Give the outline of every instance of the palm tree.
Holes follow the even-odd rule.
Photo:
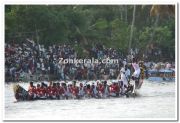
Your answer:
[[[155,23],[154,22],[154,27],[155,29],[158,25],[159,19],[160,17],[164,17],[169,16],[167,17],[174,16],[175,14],[175,5],[152,5],[151,9],[150,10],[150,16],[156,16]],[[130,38],[129,43],[128,50],[130,53],[132,43],[133,35],[134,26],[135,20],[136,9],[136,5],[134,5],[133,10],[133,16],[132,21],[130,34]],[[155,34],[154,30],[151,35],[152,35],[151,38],[150,42],[151,41],[152,41],[154,37],[154,32]]]
[[[175,14],[175,5],[152,5],[150,12],[150,16],[159,16],[160,14],[161,17],[168,16],[174,16]]]
[[[156,18],[154,25],[154,29],[158,26],[159,18],[161,17],[162,18],[167,16],[170,17],[175,15],[175,6],[173,5],[152,5],[150,12],[150,16],[155,16]],[[153,30],[150,42],[153,41],[154,36],[155,32],[155,30]]]
[[[175,15],[175,6],[173,5],[152,5],[150,12],[150,15],[151,17],[154,16],[156,17],[154,24],[153,30],[151,34],[151,39],[149,40],[149,44],[151,44],[154,39],[155,33],[155,29],[157,28],[158,24],[160,18],[169,17],[167,18],[174,17]],[[146,50],[148,50],[147,48]]]

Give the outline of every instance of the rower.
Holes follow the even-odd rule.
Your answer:
[[[107,81],[104,81],[104,91],[103,96],[105,97],[109,97],[109,91],[110,93],[109,86],[107,85]]]
[[[103,97],[104,88],[102,84],[103,83],[98,83],[98,87],[97,85],[98,89],[98,93],[99,97]]]
[[[46,88],[47,96],[47,97],[51,97],[52,83],[53,85],[52,81],[50,81],[48,87]],[[43,86],[43,85],[44,84],[40,85]]]
[[[46,85],[45,87],[42,81],[39,91],[39,96],[38,97],[42,99],[46,99],[47,98],[46,87]]]
[[[84,95],[85,93],[85,88],[84,88],[82,83],[80,83],[79,92],[78,94],[81,99]]]
[[[51,89],[50,96],[51,99],[56,99],[57,97],[58,92],[57,88],[56,83],[53,83],[53,85]]]
[[[57,84],[57,99],[60,99],[61,89],[59,81]]]
[[[64,99],[68,99],[67,88],[67,87],[66,83],[61,83],[61,87],[60,92],[63,100]]]
[[[36,93],[38,99],[40,96],[40,84],[37,84]]]
[[[36,88],[33,84],[33,82],[30,82],[30,85],[28,89],[28,95],[29,93],[28,99],[31,100],[35,99],[36,97]]]
[[[75,98],[79,98],[78,92],[79,94],[79,89],[76,85],[76,82],[74,81],[73,85],[71,89],[72,89],[72,97]]]
[[[66,92],[66,95],[69,96],[67,97],[71,99],[73,97],[72,92],[72,84],[68,84]]]
[[[120,96],[119,95],[120,88],[119,87],[118,83],[115,83],[115,82],[111,85],[110,92],[111,96],[116,97]]]
[[[86,89],[86,95],[89,99],[91,97],[92,93],[90,84],[87,84]]]
[[[97,98],[98,96],[98,92],[97,88],[94,83],[93,83],[91,87],[92,97],[93,97]]]

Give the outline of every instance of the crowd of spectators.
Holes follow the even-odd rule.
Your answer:
[[[55,79],[62,80],[77,80],[88,79],[86,80],[95,79],[102,79],[107,76],[111,79],[115,79],[118,75],[120,68],[122,65],[123,59],[123,55],[115,49],[111,48],[107,48],[102,45],[95,45],[95,46],[88,49],[87,48],[88,54],[86,57],[87,58],[93,57],[99,59],[111,58],[112,59],[117,59],[120,61],[116,64],[113,64],[109,63],[105,64],[101,63],[99,64],[91,63],[79,64],[81,63],[74,64],[70,63],[66,64],[60,64],[59,62],[59,58],[69,59],[79,58],[78,54],[72,46],[63,44],[64,45],[54,45],[46,47],[43,45],[37,44],[30,40],[28,40],[20,44],[16,43],[6,43],[5,46],[5,71],[6,81],[20,81],[22,77],[23,78],[28,76],[29,78],[36,76],[37,81],[43,79],[48,79],[49,76],[53,76]],[[47,76],[47,78],[43,77]]]
[[[44,45],[38,44],[31,40],[28,39],[22,43],[5,43],[5,76],[6,82],[11,81],[27,81],[33,79],[37,81],[46,79],[67,80],[80,80],[109,79],[116,79],[122,66],[139,53],[139,49],[131,49],[130,55],[126,56],[121,52],[117,49],[110,48],[106,48],[105,46],[98,44],[92,47],[88,47],[88,49],[83,49],[87,51],[87,53],[84,58],[85,59],[90,58],[94,58],[100,60],[109,58],[110,59],[114,59],[118,60],[118,63],[98,63],[100,64],[92,63],[75,63],[77,64],[71,63],[63,64],[59,63],[60,59],[58,58],[69,59],[75,59],[82,58],[78,54],[78,52],[74,49],[72,45],[62,44],[64,45],[53,45],[45,47]],[[167,63],[157,63],[149,61],[145,61],[144,64],[146,70],[165,68],[175,68],[175,63],[165,62]]]

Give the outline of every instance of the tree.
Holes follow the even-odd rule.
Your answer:
[[[82,51],[88,47],[90,47],[96,44],[100,44],[104,45],[108,47],[119,49],[126,53],[132,48],[137,48],[141,49],[142,54],[148,48],[146,48],[148,44],[154,43],[158,44],[159,49],[163,49],[164,54],[168,54],[174,56],[175,29],[174,10],[175,5],[148,5],[144,7],[140,5],[108,5],[110,6],[104,5],[5,5],[5,38],[6,42],[10,42],[13,40],[17,42],[24,41],[27,37],[37,42],[46,46],[53,44],[69,44],[74,47],[77,41],[78,47],[78,51]],[[163,31],[169,34],[167,36]],[[168,51],[164,50],[164,49],[168,49]],[[161,11],[163,10],[168,12]]]

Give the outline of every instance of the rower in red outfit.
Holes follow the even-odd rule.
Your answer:
[[[50,80],[48,87],[46,89],[47,97],[50,97],[51,95],[52,82]]]
[[[56,83],[53,83],[53,85],[50,89],[50,93],[49,94],[51,99],[56,99],[57,97],[58,92],[56,87]]]
[[[98,93],[100,97],[102,97],[104,92],[104,88],[101,82],[100,84],[99,82],[98,87]]]
[[[73,85],[71,89],[72,89],[72,94],[73,98],[80,98],[78,97],[79,89],[76,85],[76,82],[74,81]]]
[[[39,92],[41,92],[39,94],[39,98],[43,99],[47,98],[47,94],[46,87],[45,88],[42,82],[41,85]]]
[[[110,93],[111,91],[111,96],[119,96],[120,87],[119,87],[117,83],[113,83],[111,86]]]
[[[34,100],[36,97],[36,88],[33,84],[33,82],[30,82],[30,84],[28,90],[28,99],[30,100]]]
[[[40,84],[37,84],[36,93],[38,99],[40,96]]]

